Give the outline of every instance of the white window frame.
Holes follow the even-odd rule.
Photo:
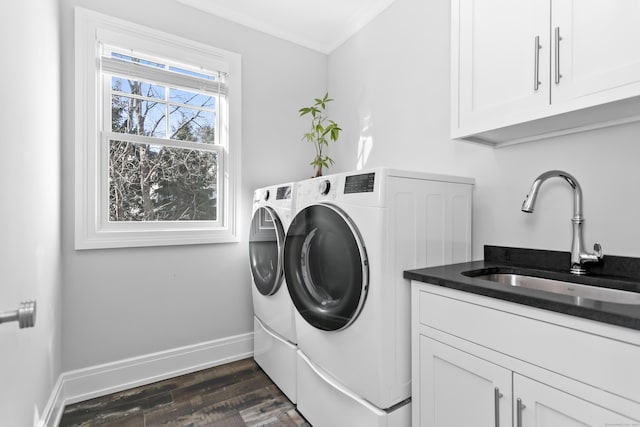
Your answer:
[[[241,69],[240,55],[78,7],[75,10],[75,249],[84,249],[239,242],[238,230],[240,165]],[[100,62],[102,45],[124,47],[153,56],[227,73],[227,102],[219,103],[221,116],[227,116],[218,130],[221,143],[208,148],[218,154],[218,218],[214,221],[172,221],[108,222],[108,146],[106,139],[113,135],[109,129],[102,129],[103,123],[111,116],[103,99],[104,85]],[[164,144],[181,148],[193,148],[190,142],[167,140]],[[143,136],[127,135],[127,140],[147,141]]]

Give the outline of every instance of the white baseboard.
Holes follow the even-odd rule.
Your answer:
[[[253,333],[239,335],[183,347],[67,372],[61,374],[53,389],[48,402],[43,412],[43,417],[38,427],[56,427],[59,423],[65,406],[74,403],[185,374],[253,356]]]

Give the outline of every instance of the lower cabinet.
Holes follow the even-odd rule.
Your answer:
[[[513,373],[513,391],[515,398],[514,410],[515,426],[546,427],[569,427],[600,426],[604,427],[625,426],[629,427],[640,426],[640,422],[613,412],[602,407],[518,374]]]
[[[413,424],[428,427],[458,427],[463,426],[486,427],[512,426],[521,427],[531,427],[640,426],[639,421],[628,418],[502,367],[421,335],[420,340],[420,422]]]
[[[421,417],[419,425],[426,427],[459,427],[463,426],[490,427],[511,425],[511,417],[512,376],[511,371],[421,335],[420,340],[420,372],[419,387],[421,394],[419,400]]]
[[[640,427],[640,405],[635,396],[626,397],[618,394],[615,385],[604,384],[614,392],[604,391],[579,379],[572,379],[555,367],[548,369],[542,366],[535,354],[515,357],[508,354],[508,345],[497,350],[488,346],[483,336],[491,337],[502,336],[500,325],[513,322],[512,316],[518,316],[523,309],[517,305],[513,314],[505,312],[503,307],[491,309],[503,317],[498,324],[485,323],[477,301],[466,302],[429,293],[427,298],[421,296],[421,291],[426,285],[414,282],[412,293],[412,360],[413,426],[430,427],[613,427]],[[519,340],[539,340],[540,354],[557,354],[558,358],[573,357],[580,364],[581,354],[571,354],[571,348],[565,348],[560,344],[550,345],[547,337],[534,328],[536,320],[523,316],[532,324],[518,334],[505,335],[516,348],[520,348]],[[447,332],[447,325],[461,322],[460,315],[469,325],[469,336],[461,337]],[[451,317],[438,322],[439,315],[431,314],[445,305],[444,316]],[[635,365],[619,367],[634,372],[639,368]],[[615,360],[601,360],[602,363],[622,363]],[[468,304],[474,312],[465,313]],[[432,326],[426,319],[435,319]]]

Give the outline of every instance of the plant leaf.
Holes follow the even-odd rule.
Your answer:
[[[333,141],[337,141],[339,136],[339,133],[341,130],[338,126],[331,128],[331,133],[330,137]]]

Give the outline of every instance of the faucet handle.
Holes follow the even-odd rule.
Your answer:
[[[603,253],[601,245],[599,243],[595,243],[593,248],[595,252],[594,253],[584,252],[580,252],[579,257],[577,262],[572,262],[571,272],[575,274],[585,274],[588,272],[584,267],[585,264],[590,263],[596,263],[601,261],[603,257]]]
[[[599,243],[595,243],[593,247],[594,250],[596,255],[597,255],[598,259],[600,259],[603,257],[603,253],[601,245]]]

